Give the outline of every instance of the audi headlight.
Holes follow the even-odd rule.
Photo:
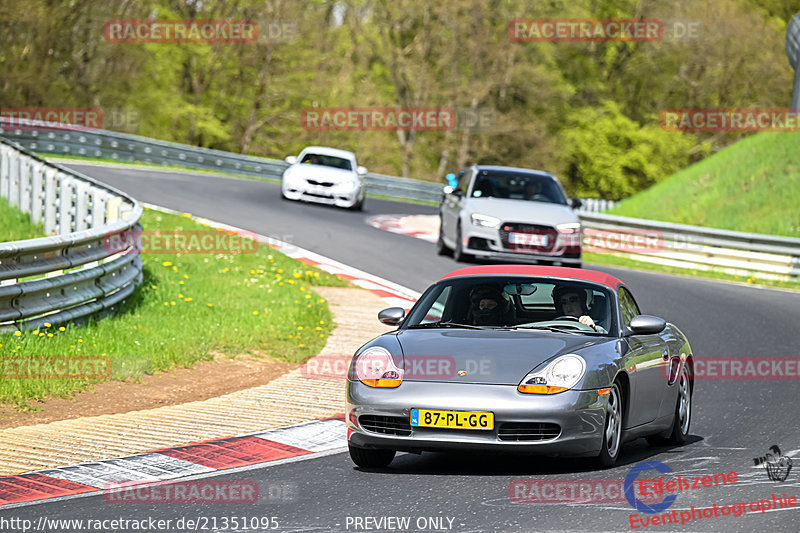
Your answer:
[[[557,225],[557,230],[562,233],[576,233],[580,232],[581,228],[581,223],[566,223]]]
[[[554,394],[566,391],[575,386],[585,374],[586,364],[583,358],[574,354],[567,354],[559,357],[552,361],[542,369],[529,373],[518,386],[519,392],[534,394]]]
[[[473,225],[492,228],[496,228],[500,226],[501,220],[495,217],[475,213],[471,215],[471,222]]]
[[[354,381],[357,380],[368,386],[378,388],[394,388],[399,386],[402,382],[403,374],[403,370],[397,368],[389,351],[381,347],[376,346],[367,349],[352,360],[348,375],[349,379]]]

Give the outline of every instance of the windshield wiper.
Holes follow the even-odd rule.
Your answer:
[[[570,329],[564,329],[553,326],[514,326],[510,329],[541,330],[580,335],[585,334],[595,335],[601,333],[594,331],[589,331]]]
[[[486,328],[482,326],[471,325],[467,324],[463,324],[451,322],[443,322],[439,321],[437,322],[432,322],[408,326],[408,329],[440,328],[450,328],[473,329],[481,330]]]

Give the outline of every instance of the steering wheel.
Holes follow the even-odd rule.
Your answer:
[[[579,318],[569,315],[563,315],[552,319],[553,321],[562,320],[569,320],[577,322],[579,322]]]

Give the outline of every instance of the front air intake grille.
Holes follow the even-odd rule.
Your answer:
[[[499,440],[508,441],[537,441],[553,439],[559,436],[561,429],[558,424],[548,423],[503,423],[498,430],[498,436]]]
[[[391,416],[369,415],[361,415],[358,420],[361,427],[366,430],[372,432],[400,436],[411,436],[411,427],[408,418]]]

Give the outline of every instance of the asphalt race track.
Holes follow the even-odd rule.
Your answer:
[[[261,494],[269,494],[270,488],[289,487],[290,497],[263,498],[253,505],[110,505],[100,495],[53,502],[0,511],[0,518],[41,518],[145,519],[218,518],[215,528],[209,519],[206,531],[249,531],[253,529],[223,527],[222,517],[276,517],[279,531],[631,531],[630,515],[636,511],[626,502],[554,503],[513,503],[509,497],[509,485],[515,480],[535,479],[552,481],[623,480],[633,466],[645,460],[661,461],[683,476],[699,476],[736,471],[738,483],[681,492],[668,512],[770,499],[772,495],[800,496],[800,426],[795,409],[800,398],[796,380],[699,380],[695,386],[690,442],[681,448],[651,447],[641,438],[624,446],[616,468],[600,471],[588,460],[446,454],[399,455],[389,468],[372,471],[356,469],[345,452],[216,475],[218,479],[257,481]],[[380,214],[433,214],[437,208],[368,199],[363,213],[281,200],[276,184],[172,172],[79,165],[69,166],[121,189],[142,201],[191,213],[281,239],[419,291],[440,276],[460,266],[449,257],[436,256],[432,243],[375,229],[364,222],[367,217]],[[686,332],[696,356],[797,356],[800,294],[681,277],[599,267],[628,282],[644,313],[660,315]],[[646,531],[800,531],[798,506],[789,509],[705,518],[683,524],[636,526]],[[753,458],[762,456],[775,444],[797,463],[784,482],[770,481],[764,468],[755,466]],[[386,519],[390,517],[409,518],[407,522]]]

